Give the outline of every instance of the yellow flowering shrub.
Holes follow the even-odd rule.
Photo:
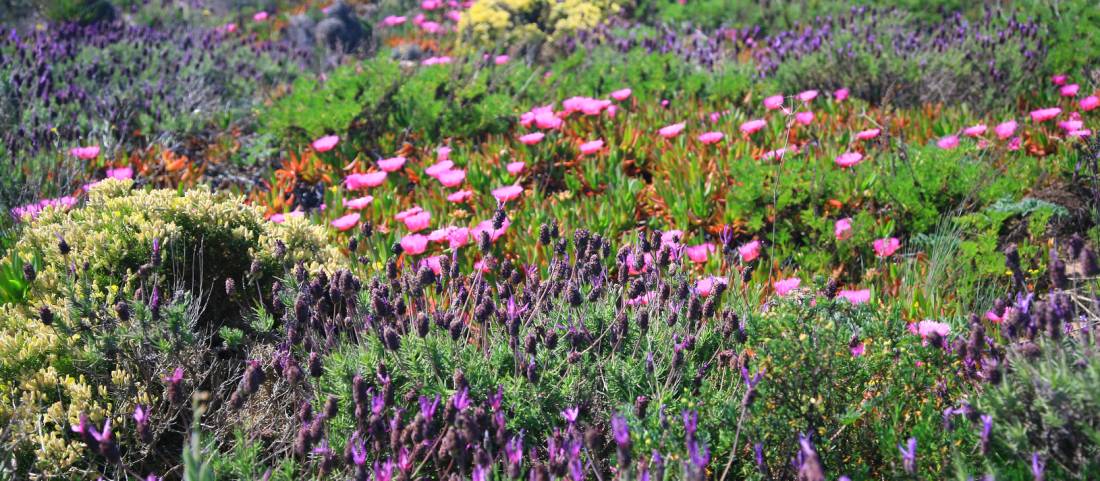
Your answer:
[[[459,37],[461,44],[479,47],[497,47],[538,41],[546,39],[553,40],[580,30],[595,27],[607,17],[620,11],[620,4],[614,0],[511,0],[477,0],[462,16],[458,25]]]
[[[14,452],[23,469],[66,479],[79,479],[90,453],[70,429],[83,413],[99,426],[109,415],[117,426],[125,426],[135,403],[152,404],[161,392],[161,383],[134,375],[134,366],[124,364],[126,356],[106,356],[92,339],[101,337],[105,325],[117,332],[142,331],[146,328],[124,324],[114,317],[113,306],[121,299],[133,299],[137,288],[148,285],[149,269],[162,279],[162,288],[204,291],[207,298],[226,295],[224,287],[227,277],[241,285],[282,274],[284,268],[302,260],[310,270],[335,271],[340,253],[327,240],[327,230],[302,219],[291,219],[281,225],[267,222],[259,208],[244,204],[242,198],[197,188],[181,193],[170,190],[133,190],[131,181],[107,180],[92,188],[84,205],[67,211],[49,208],[25,227],[9,255],[38,253],[43,261],[27,296],[27,305],[0,305],[0,426],[9,426],[0,451]],[[202,316],[222,322],[240,312],[207,309]],[[162,263],[153,269],[149,264],[154,238],[160,241]],[[135,344],[123,335],[114,349],[132,349]],[[48,309],[54,320],[48,325],[42,321],[41,309]],[[170,366],[155,366],[153,370],[167,376]],[[59,248],[62,238],[70,250],[65,254]],[[234,307],[233,301],[215,304]]]

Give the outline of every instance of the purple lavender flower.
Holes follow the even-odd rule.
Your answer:
[[[917,441],[914,436],[908,439],[906,446],[899,444],[898,447],[903,459],[903,466],[906,472],[910,474],[916,474],[916,468]]]
[[[575,406],[564,409],[561,413],[565,420],[571,425],[575,424],[579,414],[579,408]]]
[[[499,411],[501,407],[503,399],[503,385],[498,385],[498,389],[494,394],[489,397],[488,401],[490,406],[493,411]]]
[[[699,443],[694,439],[690,439],[687,444],[691,462],[696,469],[703,470],[710,460],[710,449],[704,446],[700,447]]]
[[[1033,475],[1035,481],[1043,481],[1044,477],[1045,463],[1039,456],[1039,452],[1035,452],[1032,454],[1031,465],[1031,471]]]
[[[351,459],[352,463],[356,466],[365,466],[367,461],[367,452],[365,444],[360,438],[359,432],[355,432],[349,440]]]
[[[630,444],[630,438],[629,427],[625,417],[616,413],[611,419],[614,439],[617,445],[621,448],[629,448]]]
[[[698,419],[698,415],[697,411],[691,410],[684,410],[682,414],[687,439],[693,439],[697,429]]]
[[[522,437],[523,433],[522,431],[517,435],[513,436],[505,445],[505,452],[508,462],[513,465],[517,465],[523,461],[523,442]]]
[[[986,454],[988,451],[993,419],[991,415],[983,414],[980,418],[982,422],[981,439],[981,450],[982,454]]]
[[[767,470],[767,464],[766,464],[763,452],[763,444],[758,442],[754,444],[754,457],[757,467],[760,472],[766,476]]]
[[[148,412],[140,405],[136,405],[133,417],[136,423],[136,429],[138,437],[142,442],[147,443],[151,442],[151,437],[152,439],[149,423],[149,417]]]
[[[386,461],[380,464],[377,462],[374,463],[374,473],[376,481],[392,481],[395,464],[391,459],[387,459]]]
[[[452,399],[452,404],[456,410],[456,411],[460,412],[466,409],[471,403],[471,401],[468,395],[468,388],[464,387],[457,392]]]
[[[385,410],[386,406],[385,395],[381,392],[377,394],[372,394],[371,399],[371,410],[373,414],[379,415]]]
[[[436,395],[434,399],[430,399],[425,396],[420,396],[419,399],[420,415],[427,421],[431,421],[440,402],[440,396]]]
[[[489,469],[486,467],[479,464],[474,466],[472,474],[472,481],[488,481],[488,477]]]

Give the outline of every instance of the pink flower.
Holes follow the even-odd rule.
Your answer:
[[[424,253],[428,244],[428,239],[426,236],[419,234],[410,234],[403,237],[399,242],[404,252],[413,255]]]
[[[1030,112],[1031,119],[1035,122],[1041,122],[1049,120],[1054,118],[1058,116],[1062,111],[1062,109],[1058,107],[1050,107],[1052,108],[1041,109]]]
[[[634,268],[634,253],[632,252],[627,254],[626,262],[628,269],[628,275],[637,275],[647,271],[649,267],[653,265],[653,259],[651,254],[647,253],[643,254],[643,267],[639,270]]]
[[[856,139],[863,141],[872,139],[876,137],[881,133],[881,129],[875,128],[861,131],[856,134]]]
[[[683,236],[683,231],[674,229],[667,231],[663,232],[661,236],[661,246],[679,247],[679,242]]]
[[[304,216],[304,212],[297,210],[285,214],[281,213],[277,213],[272,215],[269,219],[272,222],[278,224],[285,222],[286,218],[295,217],[300,217]]]
[[[1021,145],[1021,138],[1018,136],[1011,138],[1006,148],[1010,151],[1015,151],[1019,149]]]
[[[835,162],[839,166],[844,168],[851,167],[859,163],[863,159],[863,155],[858,152],[847,152],[836,157]]]
[[[386,27],[391,27],[403,24],[407,20],[405,16],[395,16],[391,15],[383,18],[383,25],[388,26]]]
[[[853,304],[862,304],[868,302],[870,299],[871,291],[868,289],[863,289],[861,290],[841,290],[837,295],[837,297],[844,299]]]
[[[678,123],[669,125],[659,129],[658,133],[661,137],[666,138],[671,138],[679,135],[685,127],[685,123]]]
[[[519,137],[520,142],[526,145],[534,145],[540,142],[545,136],[545,134],[541,132],[536,132],[532,133],[526,134]]]
[[[611,92],[610,97],[615,100],[620,102],[626,100],[631,96],[632,92],[631,88],[624,88]]]
[[[133,179],[133,169],[130,167],[122,167],[118,168],[108,169],[106,172],[106,176],[109,178],[122,180],[129,179]]]
[[[780,94],[771,96],[765,98],[763,102],[764,105],[767,110],[776,110],[781,108],[783,104],[784,100],[784,96]]]
[[[420,213],[424,211],[421,207],[415,206],[398,213],[394,216],[395,220],[399,221],[403,221],[407,218],[413,215]]]
[[[774,158],[782,158],[789,150],[793,153],[797,153],[797,148],[793,147],[789,149],[787,148],[781,148],[766,152],[762,155],[761,159],[768,160]]]
[[[748,134],[752,134],[764,128],[767,124],[766,120],[760,119],[753,119],[745,122],[741,124],[740,129],[742,133]]]
[[[437,162],[440,162],[449,160],[449,155],[452,151],[451,147],[445,146],[441,146],[436,149]]]
[[[408,229],[412,232],[417,232],[427,228],[430,224],[430,220],[431,216],[429,212],[423,211],[411,215],[404,218],[403,221]]]
[[[507,55],[498,55],[494,57],[494,64],[497,65],[503,65],[507,63],[510,59],[511,58]]]
[[[1069,131],[1080,130],[1083,126],[1083,122],[1079,120],[1066,120],[1058,123],[1058,126],[1064,130]]]
[[[949,150],[953,149],[959,145],[959,139],[957,135],[951,135],[942,138],[938,140],[936,144],[940,148],[945,150]]]
[[[715,290],[718,284],[727,284],[728,282],[724,277],[709,276],[702,279],[698,280],[694,288],[694,290],[697,295],[705,297],[711,295]]]
[[[365,187],[376,187],[382,184],[386,180],[387,173],[383,171],[378,172],[350,174],[344,178],[345,186],[350,190],[359,190]]]
[[[614,118],[616,115],[618,109],[619,108],[614,105],[610,105],[605,110],[609,118]]]
[[[457,249],[467,244],[469,241],[470,228],[462,227],[450,231],[447,238],[451,249]]]
[[[851,218],[843,218],[836,221],[834,225],[834,235],[837,241],[842,241],[851,238],[852,234]]]
[[[232,33],[236,31],[237,29],[237,24],[232,22],[224,25],[222,28],[225,33]]]
[[[644,306],[649,304],[649,302],[658,298],[658,294],[652,291],[640,295],[633,299],[629,299],[626,301],[627,305],[632,306]]]
[[[598,139],[581,144],[579,147],[580,152],[585,155],[590,155],[596,153],[602,149],[604,145],[604,141]]]
[[[466,179],[466,171],[462,169],[452,169],[442,173],[437,176],[437,180],[445,187],[455,187],[461,184]]]
[[[318,152],[326,152],[332,150],[336,146],[340,139],[337,135],[326,135],[312,142],[312,147]]]
[[[519,161],[514,162],[506,164],[506,169],[510,174],[514,176],[520,174],[524,170],[525,166],[525,162]]]
[[[790,278],[774,281],[773,286],[777,295],[784,296],[793,290],[798,288],[801,282],[801,278]]]
[[[1084,137],[1091,136],[1092,133],[1090,129],[1080,129],[1076,130],[1072,130],[1067,133],[1068,136],[1074,138],[1079,138]]]
[[[798,94],[798,98],[800,101],[808,103],[815,99],[818,95],[819,92],[816,90],[808,90]]]
[[[500,229],[494,230],[492,220],[486,220],[481,222],[470,231],[470,235],[475,239],[480,238],[482,232],[486,232],[490,234],[490,239],[494,242],[502,236],[510,225],[510,219],[505,218],[504,222]]]
[[[457,23],[461,21],[462,16],[462,12],[457,10],[450,10],[446,12],[445,17],[453,22]],[[506,54],[502,56],[507,57]]]
[[[761,245],[758,240],[754,240],[738,247],[738,251],[741,257],[743,262],[751,262],[759,257]]]
[[[703,263],[707,262],[709,254],[715,251],[715,246],[710,243],[705,243],[700,245],[685,247],[684,252],[691,261],[697,263]]]
[[[330,223],[340,231],[347,231],[357,224],[361,217],[359,213],[350,213],[334,220]]]
[[[261,11],[256,13],[253,15],[253,20],[257,22],[261,22],[266,20],[267,18],[268,20],[269,14],[265,11]]]
[[[982,124],[979,124],[966,128],[963,132],[965,136],[972,137],[977,137],[983,135],[987,130],[986,125]]]
[[[1090,111],[1100,106],[1100,98],[1094,95],[1090,95],[1090,96],[1083,98],[1079,103],[1081,110],[1086,111]]]
[[[437,255],[435,256],[431,256],[421,260],[419,264],[420,268],[426,266],[430,269],[437,275],[441,274],[442,268],[441,259],[445,257],[442,255]]]
[[[873,249],[877,257],[884,258],[893,255],[900,247],[900,241],[896,238],[888,238],[876,239],[873,243]]]
[[[450,194],[447,197],[447,201],[455,203],[460,203],[465,201],[472,197],[473,192],[469,190],[461,190]]]
[[[523,188],[518,185],[511,185],[495,189],[490,193],[500,202],[507,202],[517,198],[522,194]]]
[[[814,117],[814,113],[811,111],[804,111],[796,113],[795,117],[798,124],[805,126],[810,125],[813,121]]]
[[[927,338],[934,335],[944,338],[950,333],[950,326],[945,323],[927,320],[918,322],[915,328],[917,334],[925,341],[924,344],[927,345]],[[911,326],[911,331],[914,330]]]
[[[456,228],[452,226],[447,226],[449,227],[440,228],[432,231],[428,236],[430,242],[440,243],[446,241],[452,231],[456,229]]]
[[[724,138],[724,134],[720,132],[713,131],[711,132],[707,132],[699,135],[698,140],[704,144],[713,144],[719,142]]]
[[[430,34],[434,34],[438,33],[443,30],[442,25],[437,22],[433,21],[423,21],[419,26],[420,29],[426,33]]]
[[[1076,96],[1079,90],[1080,86],[1077,84],[1068,84],[1070,85],[1065,85],[1060,88],[1060,95],[1063,97],[1072,97]]]
[[[406,162],[406,158],[401,156],[385,159],[378,161],[378,164],[381,169],[386,172],[394,172],[400,170]]]
[[[849,90],[846,88],[842,88],[834,91],[834,97],[837,102],[841,102],[848,98],[849,94]]]
[[[444,56],[434,57],[434,56],[426,59],[421,62],[422,65],[429,66],[445,64],[451,64],[452,58],[448,56]]]
[[[423,0],[420,5],[423,10],[427,11],[431,11],[440,8],[443,3],[438,0]]]
[[[98,157],[100,152],[100,146],[88,146],[86,147],[75,147],[70,150],[71,155],[83,160],[90,160],[94,159]]]
[[[850,347],[850,352],[853,357],[861,357],[865,352],[865,344],[862,342],[857,342],[856,344]]]
[[[997,125],[994,130],[998,138],[1002,140],[1006,139],[1012,136],[1015,131],[1017,127],[1017,123],[1013,120],[1009,120],[1004,122]]]
[[[350,209],[355,210],[361,210],[365,208],[373,201],[373,197],[369,195],[361,197],[349,201],[345,199],[343,202],[343,206]]]
[[[441,160],[425,169],[425,174],[431,177],[438,179],[440,175],[446,172],[451,170],[454,165],[454,163],[449,160]]]
[[[1067,80],[1067,75],[1063,74],[1059,74],[1051,77],[1052,83],[1057,86],[1061,86],[1065,84]]]

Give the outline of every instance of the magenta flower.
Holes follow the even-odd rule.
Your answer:
[[[453,169],[440,173],[437,177],[438,181],[445,187],[455,187],[461,184],[466,179],[466,171],[462,169]]]
[[[843,101],[849,97],[849,89],[845,88],[841,88],[834,92],[834,97],[837,102]]]
[[[503,65],[507,63],[510,59],[511,58],[507,55],[501,54],[503,55],[498,55],[494,57],[494,64],[497,65]]]
[[[412,232],[417,232],[427,228],[430,224],[430,220],[431,216],[429,212],[423,211],[408,216],[403,219],[403,221],[408,229]]]
[[[626,100],[631,96],[632,92],[631,88],[624,88],[611,92],[610,97],[615,100],[620,102]]]
[[[758,240],[753,240],[739,247],[738,250],[743,262],[750,262],[759,257],[761,245]]]
[[[997,125],[994,130],[996,135],[1000,140],[1004,140],[1012,136],[1015,132],[1017,127],[1017,123],[1013,120],[1009,120],[1004,122]]]
[[[900,241],[896,238],[893,237],[889,238],[884,238],[873,241],[873,249],[877,257],[884,258],[891,256],[900,248]]]
[[[262,22],[268,19],[269,18],[269,14],[265,11],[261,11],[256,13],[253,15],[253,20],[256,22]]]
[[[428,244],[428,237],[418,234],[409,234],[402,238],[399,243],[404,251],[405,252],[411,255],[415,255],[423,253],[425,251]]]
[[[1036,110],[1030,112],[1031,119],[1035,122],[1043,122],[1054,118],[1061,114],[1062,109],[1058,107],[1053,107]]]
[[[499,202],[507,202],[517,198],[523,193],[523,188],[518,185],[512,185],[508,186],[502,187],[493,190],[491,193]]]
[[[507,217],[504,221],[500,229],[493,230],[493,222],[490,220],[485,220],[480,223],[468,232],[475,239],[480,238],[482,232],[487,232],[490,236],[490,240],[495,242],[498,239],[505,233],[511,222]]]
[[[312,142],[311,146],[318,152],[326,152],[332,150],[336,146],[340,139],[337,135],[326,135]]]
[[[360,190],[364,188],[375,187],[380,186],[385,180],[388,174],[384,171],[361,174],[350,174],[344,178],[345,186],[350,190]]]
[[[800,101],[808,103],[815,99],[819,93],[817,90],[808,90],[798,94],[798,98]]]
[[[837,165],[843,168],[851,167],[859,163],[863,159],[863,155],[858,152],[847,152],[836,157],[835,162]]]
[[[679,135],[685,127],[686,124],[681,122],[663,127],[664,128],[659,129],[658,134],[662,137],[667,139],[675,137]]]
[[[1063,97],[1075,97],[1079,91],[1080,86],[1077,84],[1070,84],[1060,87],[1060,95]]]
[[[740,127],[740,131],[746,134],[752,134],[764,128],[767,124],[766,120],[760,119],[754,119],[742,123]]]
[[[922,338],[926,338],[934,334],[945,338],[950,332],[950,326],[945,323],[928,320],[923,320],[916,324],[916,331]]]
[[[868,289],[863,289],[861,290],[841,290],[837,295],[837,297],[844,299],[851,303],[856,305],[865,303],[870,300],[871,291]]]
[[[473,192],[469,190],[461,190],[450,194],[447,197],[447,201],[454,203],[459,203],[464,202],[472,197]]]
[[[83,160],[91,160],[97,158],[100,153],[100,146],[87,146],[85,147],[75,147],[70,150],[71,155]]]
[[[449,247],[452,249],[457,249],[467,244],[469,240],[470,229],[465,227],[456,228],[448,233],[448,237]]]
[[[814,118],[814,113],[811,111],[804,111],[796,113],[795,117],[797,123],[804,126],[808,126],[813,122]]]
[[[379,168],[386,172],[394,172],[399,170],[403,167],[406,162],[406,158],[402,156],[398,156],[391,158],[385,159],[378,161]]]
[[[772,284],[778,296],[784,296],[800,286],[801,279],[796,277],[794,278],[789,278],[776,281]]]
[[[697,281],[694,287],[694,290],[697,295],[705,297],[711,295],[716,289],[718,284],[727,284],[728,281],[722,277],[709,276],[711,277],[706,277]]]
[[[977,137],[983,135],[987,130],[986,125],[982,124],[978,124],[964,129],[963,134],[969,137]]]
[[[122,167],[118,168],[108,169],[106,173],[107,178],[117,179],[121,180],[132,179],[133,177],[133,169],[130,167]]]
[[[794,147],[789,148],[781,148],[766,152],[760,157],[764,160],[769,160],[775,158],[782,159],[787,152],[797,153],[797,149]]]
[[[881,133],[881,129],[875,128],[861,131],[856,134],[856,139],[863,141],[872,139],[876,137]]]
[[[1065,84],[1068,78],[1065,74],[1052,75],[1051,79],[1052,83],[1057,86],[1061,86]]]
[[[852,232],[851,218],[843,218],[836,221],[834,227],[834,235],[837,241],[841,241],[849,239],[852,235],[853,231]]]
[[[575,423],[578,417],[579,413],[579,408],[575,406],[564,409],[561,413],[564,419],[571,425]]]
[[[440,275],[442,268],[441,259],[446,256],[440,255],[431,256],[421,260],[419,264],[420,267],[428,266],[436,275]]]
[[[959,145],[959,139],[957,135],[952,135],[941,138],[935,144],[940,148],[945,150],[949,150],[953,149]]]
[[[340,231],[347,231],[356,225],[360,219],[361,215],[358,213],[350,213],[334,220],[330,223]]]
[[[545,134],[541,132],[536,132],[523,135],[518,138],[520,142],[526,145],[534,145],[542,141],[545,136]]]
[[[1084,98],[1078,103],[1082,111],[1090,111],[1097,108],[1100,104],[1100,98],[1094,95],[1089,96]]]
[[[384,26],[391,27],[403,24],[408,20],[405,16],[397,16],[391,15],[384,18],[382,22]]]
[[[699,245],[686,247],[684,251],[686,255],[692,262],[699,263],[703,263],[707,262],[709,254],[715,251],[715,246],[710,243],[704,243]]]
[[[343,207],[354,210],[361,210],[365,208],[373,201],[373,196],[368,195],[354,199],[350,200],[343,199]]]
[[[524,170],[525,166],[525,162],[519,161],[514,162],[506,164],[506,169],[508,173],[514,176],[520,174]]]
[[[441,162],[449,160],[449,155],[453,150],[448,146],[441,146],[436,149],[437,162]]]
[[[713,144],[719,142],[724,139],[724,134],[720,132],[713,131],[711,132],[707,132],[699,135],[698,140],[704,144]]]
[[[770,96],[765,98],[763,102],[764,105],[767,110],[776,110],[781,109],[784,101],[784,98],[782,94]]]
[[[585,155],[590,155],[599,152],[603,148],[604,144],[603,140],[598,139],[581,144],[579,147],[580,152]]]
[[[454,165],[453,161],[447,160],[441,160],[425,169],[425,174],[431,177],[438,179],[440,175],[452,169]]]

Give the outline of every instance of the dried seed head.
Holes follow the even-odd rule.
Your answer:
[[[227,276],[225,283],[225,291],[227,296],[231,297],[235,294],[236,288],[235,282],[233,278]]]

